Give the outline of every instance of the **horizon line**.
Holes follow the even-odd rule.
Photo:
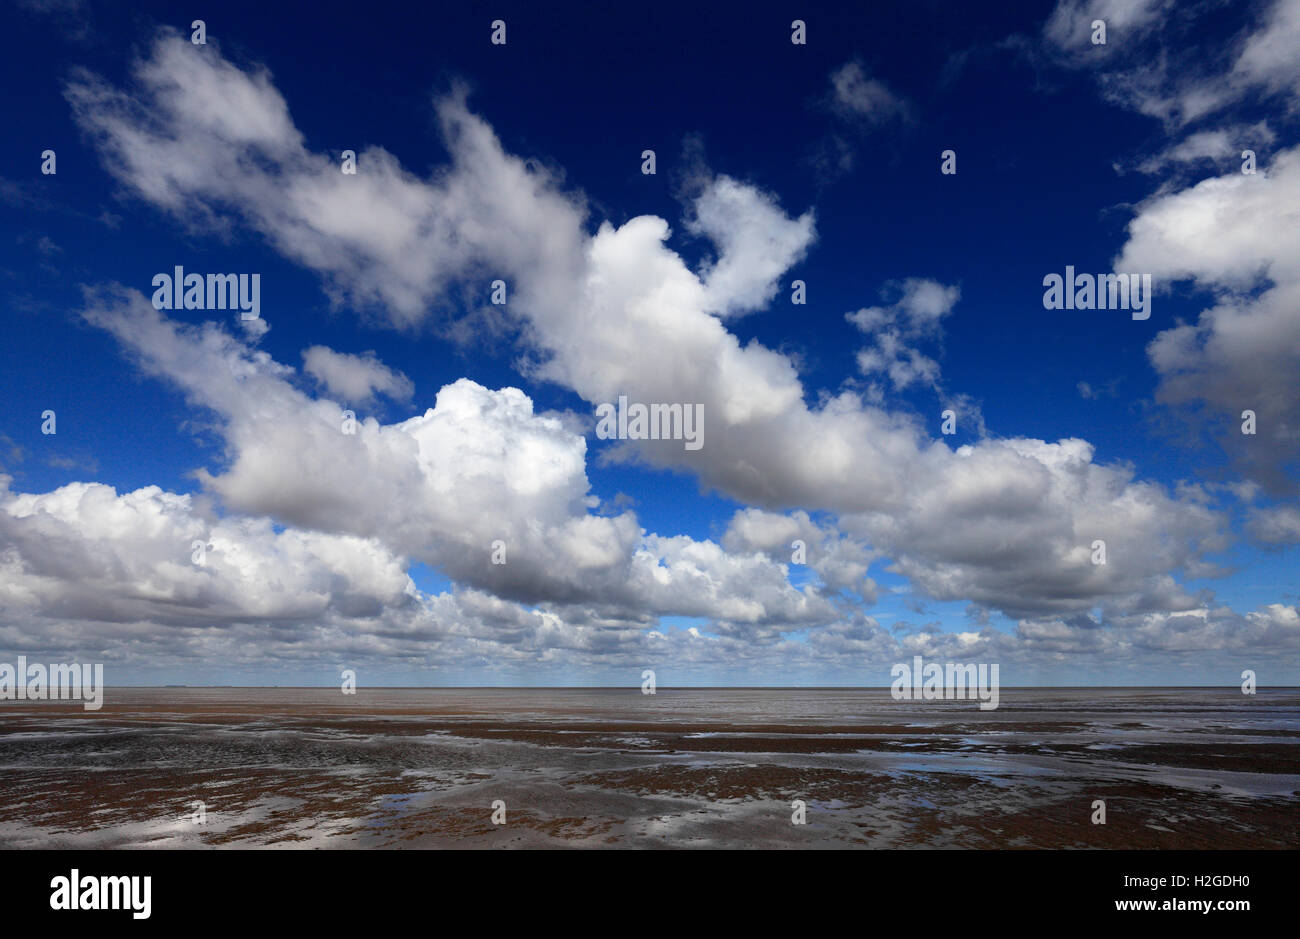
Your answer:
[[[638,690],[638,684],[622,685],[374,685],[358,686],[358,690]],[[656,685],[659,690],[886,690],[893,688],[890,683],[878,685]],[[1236,689],[1240,687],[1240,682],[1224,684],[1146,685],[1000,685],[1001,690],[1044,690],[1123,689],[1140,690],[1209,688]],[[132,689],[229,688],[294,690],[329,689],[339,688],[337,683],[306,685],[204,684],[175,683],[130,685],[102,685],[104,689],[128,690]],[[1269,685],[1257,684],[1255,688],[1286,689],[1300,689],[1300,685]]]

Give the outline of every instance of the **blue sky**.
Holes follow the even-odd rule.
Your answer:
[[[5,146],[0,149],[0,387],[4,396],[0,652],[105,660],[110,682],[330,683],[345,664],[375,684],[636,684],[647,666],[666,684],[881,684],[910,655],[1003,663],[1003,683],[1232,683],[1249,667],[1266,683],[1295,683],[1297,656],[1297,262],[1297,3],[1108,5],[1065,0],[1058,4],[900,4],[851,12],[798,4],[628,9],[313,7],[311,14],[236,3],[208,13],[204,46],[168,6],[19,2],[4,11]],[[593,409],[616,396],[703,404],[705,448],[598,440]],[[189,272],[259,274],[263,328],[249,329],[230,311],[151,309],[152,277],[179,264]],[[1147,321],[1120,310],[1045,310],[1042,278],[1066,269],[1151,274],[1157,290]],[[374,422],[352,442],[304,429],[346,407]],[[210,532],[219,546],[195,568],[188,536]],[[304,349],[332,349],[334,370],[308,369]],[[496,529],[514,555],[500,566],[488,560]],[[1105,570],[1087,560],[1094,535],[1108,542]],[[488,283],[500,275],[512,299],[493,309]],[[1237,433],[1243,408],[1258,411],[1258,435]],[[810,542],[808,564],[791,564],[791,537]],[[636,237],[647,218],[667,224],[665,239]],[[360,154],[355,178],[337,171],[343,149]],[[1093,20],[1109,15],[1105,45],[1090,42]],[[453,387],[423,431],[410,424]],[[506,21],[506,45],[489,42],[494,18]],[[955,435],[939,430],[946,407],[959,414]],[[1258,172],[1242,174],[1242,149],[1257,152]],[[806,22],[807,44],[791,43],[791,20]],[[806,283],[807,304],[791,304],[793,280]],[[56,411],[57,434],[42,434],[43,411]],[[657,173],[641,173],[645,148],[656,151]],[[45,149],[56,151],[57,173],[40,172]]]

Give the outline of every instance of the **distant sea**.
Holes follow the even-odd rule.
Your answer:
[[[637,689],[363,689],[346,696],[336,688],[109,688],[101,711],[87,712],[79,702],[0,701],[0,848],[230,847],[695,848],[1283,848],[1300,846],[1300,689],[1142,688],[1001,689],[999,708],[981,712],[974,701],[894,701],[886,689],[669,689],[645,696]]]

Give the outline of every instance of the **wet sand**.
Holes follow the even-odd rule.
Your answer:
[[[366,847],[1077,848],[1284,848],[1300,846],[1300,689],[1264,689],[1250,698],[1233,689],[1003,689],[998,710],[981,712],[973,701],[894,702],[885,689],[662,689],[652,697],[633,689],[372,689],[345,696],[336,689],[107,689],[103,710],[87,713],[78,702],[0,702],[0,847]],[[792,799],[805,802],[807,824],[792,825]],[[506,824],[491,822],[496,800],[505,802]],[[205,823],[191,821],[194,800],[205,802]],[[1106,804],[1106,824],[1092,823],[1097,799]]]

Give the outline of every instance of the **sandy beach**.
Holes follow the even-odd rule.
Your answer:
[[[156,688],[107,690],[103,710],[89,714],[76,702],[9,702],[0,711],[0,847],[229,847],[1020,848],[1287,848],[1300,844],[1300,690],[1267,688],[1250,698],[1233,689],[1004,689],[999,709],[981,712],[971,701],[894,702],[886,689],[661,689],[653,697],[632,689],[364,689],[351,696],[332,689]],[[793,800],[805,803],[806,824],[792,824]],[[1105,801],[1106,824],[1094,824],[1095,800]],[[504,802],[505,824],[493,824],[493,803]]]

